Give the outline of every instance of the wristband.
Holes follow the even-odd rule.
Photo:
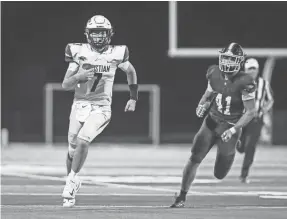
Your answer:
[[[233,127],[229,129],[233,135],[234,134],[236,133],[236,129]]]
[[[137,101],[138,99],[138,84],[131,84],[129,85],[130,93],[130,98]]]

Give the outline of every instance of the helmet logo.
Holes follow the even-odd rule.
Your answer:
[[[95,18],[94,16],[94,21],[98,24],[103,24],[105,22],[105,18],[104,18],[101,16],[96,16]]]

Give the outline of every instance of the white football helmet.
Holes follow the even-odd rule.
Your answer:
[[[247,59],[244,66],[246,71],[247,70],[248,70],[252,68],[255,69],[259,69],[259,64],[257,60],[253,58],[248,58],[250,59]]]
[[[94,16],[90,19],[88,21],[85,28],[85,34],[87,38],[88,43],[94,48],[97,50],[101,50],[106,47],[105,46],[110,44],[111,40],[111,38],[114,34],[112,26],[109,20],[103,16],[101,15],[98,15]]]

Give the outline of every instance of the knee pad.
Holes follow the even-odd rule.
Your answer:
[[[214,176],[218,179],[223,179],[228,173],[231,168],[232,165],[235,157],[235,153],[234,154],[228,155],[226,155],[228,156],[219,154],[217,156],[215,165],[214,170]]]

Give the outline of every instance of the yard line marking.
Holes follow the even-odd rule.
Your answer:
[[[287,192],[285,192],[279,193],[275,191],[273,192],[255,191],[245,192],[203,192],[191,191],[186,195],[191,196],[231,196],[252,197],[275,197],[283,197],[282,199],[287,196]],[[156,196],[169,197],[172,195],[169,193],[150,193],[146,194],[138,193],[78,193],[77,196],[130,196],[149,196],[151,197]],[[59,196],[62,194],[59,192],[44,193],[42,192],[5,192],[0,194],[3,196],[3,195],[10,196]]]
[[[99,182],[93,179],[89,179],[91,180],[82,180],[82,183],[93,185],[99,185],[112,188],[120,188],[135,189],[149,191],[155,191],[170,192],[175,193],[176,191],[177,190],[162,188],[157,188],[150,186],[140,186],[124,185],[112,183],[109,183]],[[46,176],[42,176],[38,175],[21,173],[16,172],[12,173],[13,172],[9,173],[1,174],[4,175],[11,176],[24,177],[36,179],[47,180],[58,181],[65,182],[66,180],[66,178],[62,177]]]
[[[205,207],[207,206],[196,207],[192,207],[193,209],[200,210],[212,209],[215,210],[230,209],[237,210],[241,210],[268,209],[287,209],[287,206],[251,206],[245,205],[247,206],[211,206]],[[87,208],[96,209],[104,209],[123,208],[169,208],[169,206],[159,205],[152,206],[150,205],[138,205],[140,206],[134,205],[85,205],[81,206],[74,206],[73,208],[77,209],[78,208],[83,209]],[[12,209],[19,208],[23,208],[27,209],[28,208],[32,208],[59,209],[63,209],[63,207],[59,205],[1,205],[1,208],[14,208]],[[189,207],[185,208],[189,210]]]
[[[287,199],[287,194],[286,196],[282,195],[284,196],[276,195],[278,196],[274,195],[273,196],[271,195],[261,195],[260,198],[267,199]]]

